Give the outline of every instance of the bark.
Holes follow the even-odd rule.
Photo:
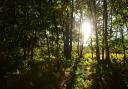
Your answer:
[[[106,59],[107,64],[110,64],[110,55],[109,51],[108,38],[108,32],[107,28],[108,30],[107,26],[108,22],[108,17],[107,6],[107,2],[108,1],[104,0],[103,4],[104,10],[104,30],[105,32],[104,37],[105,45]]]
[[[95,32],[96,40],[96,58],[98,62],[100,61],[100,57],[99,44],[98,31],[97,27],[96,14],[96,4],[95,0],[93,0],[92,5],[92,9],[93,23],[94,27],[93,28]]]
[[[54,25],[56,32],[55,30],[56,34],[56,46],[57,44],[56,50],[56,54],[58,59],[58,53],[59,55],[58,51],[59,53],[59,31],[57,26],[57,22],[55,18],[56,18],[56,13],[54,11],[54,18],[53,16],[54,20]]]
[[[104,61],[104,12],[103,14],[103,28],[102,35],[103,33],[102,44],[102,61]]]
[[[69,26],[70,26],[69,37],[69,42],[70,40],[69,45],[70,43],[69,50],[69,59],[71,59],[72,47],[72,37],[73,23],[73,18],[74,4],[74,0],[71,0],[70,3],[70,11],[71,9],[70,14],[71,14]],[[74,86],[75,84],[76,73],[75,73],[77,69],[77,63],[78,65],[77,59],[74,64],[73,62],[74,65],[71,72],[70,73],[70,79],[66,85],[67,85],[66,88],[67,89],[73,89],[76,87]]]
[[[69,30],[69,23],[68,21],[66,25],[66,28],[65,37],[66,35],[65,40],[65,45],[64,43],[65,52],[66,60],[68,60],[69,59],[70,51],[69,38],[69,33],[70,35]],[[68,16],[67,14],[67,21],[69,19],[69,15],[67,11]]]
[[[125,48],[124,39],[123,28],[122,29],[120,25],[120,28],[121,38],[123,50],[124,58],[123,56],[125,62],[126,59],[126,53]]]
[[[93,47],[92,42],[93,42],[91,37],[91,49],[92,59],[93,61]]]
[[[71,20],[70,18],[71,21],[70,26],[71,24],[70,31],[70,53],[69,57],[71,60],[72,47],[72,36],[73,24],[73,18],[74,6],[74,0],[71,0],[71,6],[70,4],[71,12]]]

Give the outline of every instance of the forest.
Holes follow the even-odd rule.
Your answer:
[[[0,0],[0,89],[128,89],[128,0]]]

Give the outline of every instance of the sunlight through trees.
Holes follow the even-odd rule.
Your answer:
[[[128,11],[127,0],[0,0],[0,89],[128,89]]]

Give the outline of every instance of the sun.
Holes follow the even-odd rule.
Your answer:
[[[81,24],[81,28],[83,37],[83,45],[86,46],[87,46],[87,42],[92,33],[92,25],[90,21],[85,21]]]

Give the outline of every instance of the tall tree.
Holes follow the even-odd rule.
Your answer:
[[[110,55],[109,51],[108,38],[108,17],[107,4],[107,0],[104,0],[103,4],[104,10],[103,14],[104,12],[104,19],[103,17],[104,21],[104,37],[105,45],[106,59],[107,63],[110,64]]]
[[[99,42],[98,33],[97,24],[96,11],[96,1],[94,0],[91,2],[91,1],[89,2],[93,4],[91,4],[92,9],[92,13],[93,23],[93,30],[95,31],[96,41],[96,58],[99,63],[100,57],[100,53],[99,46]]]

